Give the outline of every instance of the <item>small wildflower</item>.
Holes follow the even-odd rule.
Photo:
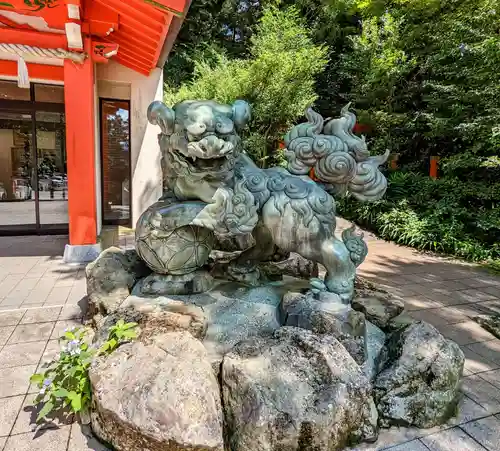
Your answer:
[[[52,382],[52,380],[50,379],[45,379],[43,382],[43,386],[46,387],[50,386]]]

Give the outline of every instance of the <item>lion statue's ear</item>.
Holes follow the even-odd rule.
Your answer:
[[[251,120],[251,107],[246,101],[242,100],[236,100],[232,105],[232,119],[234,123],[236,128],[239,130],[243,129],[247,123]]]
[[[161,101],[155,101],[150,104],[148,108],[147,115],[148,119],[151,124],[160,126],[162,133],[169,135],[173,134],[174,130],[175,118],[175,111],[167,106]]]

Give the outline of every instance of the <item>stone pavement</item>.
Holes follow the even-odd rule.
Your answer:
[[[379,441],[374,445],[362,445],[355,450],[430,451],[500,451],[500,341],[473,322],[471,317],[484,312],[500,312],[500,277],[496,277],[467,264],[423,254],[382,241],[367,235],[370,251],[367,260],[360,269],[360,274],[384,286],[389,290],[404,297],[408,313],[414,318],[424,320],[436,326],[443,334],[459,343],[466,356],[465,374],[462,399],[458,416],[444,427],[427,430],[396,428],[382,432]],[[57,337],[64,328],[80,323],[85,303],[85,277],[83,267],[67,267],[61,260],[67,237],[0,237],[0,451],[68,451],[106,450],[71,418],[61,419],[37,428],[34,422],[36,414],[30,404],[36,389],[28,383],[29,376],[44,362],[51,359],[58,350]],[[130,246],[130,237],[121,245]],[[341,228],[347,225],[342,221]]]

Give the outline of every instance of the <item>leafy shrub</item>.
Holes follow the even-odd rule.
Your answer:
[[[446,253],[473,261],[500,260],[500,190],[500,184],[496,183],[463,181],[458,178],[445,178],[436,180],[411,172],[395,172],[388,175],[389,187],[384,199],[372,204],[362,204],[348,197],[338,200],[338,209],[340,215],[372,230],[383,238],[420,249]]]
[[[37,373],[30,377],[30,381],[37,384],[40,390],[34,404],[43,404],[37,418],[37,422],[47,417],[52,411],[68,407],[75,413],[86,412],[91,401],[91,390],[88,372],[93,359],[100,355],[108,355],[116,349],[121,343],[137,337],[136,323],[126,323],[121,319],[110,329],[107,339],[99,349],[89,346],[87,338],[89,329],[85,327],[66,330],[60,340],[63,345],[59,356],[48,365],[43,373]]]
[[[262,17],[251,40],[248,58],[231,59],[223,52],[213,49],[210,57],[195,61],[193,77],[179,87],[166,85],[164,100],[169,105],[188,99],[213,99],[223,103],[230,103],[237,99],[244,99],[252,105],[253,119],[251,126],[252,135],[244,138],[244,147],[263,166],[279,162],[279,156],[274,160],[274,151],[283,135],[317,98],[314,87],[315,75],[326,66],[326,51],[324,47],[313,43],[305,23],[294,8],[280,10],[272,6],[265,9]]]

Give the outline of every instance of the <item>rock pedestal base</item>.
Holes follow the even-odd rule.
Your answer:
[[[353,306],[343,304],[338,295],[311,289],[307,281],[287,277],[264,286],[253,287],[237,282],[214,280],[202,271],[175,278],[150,273],[134,252],[112,249],[105,252],[87,268],[88,288],[96,345],[105,340],[111,327],[120,319],[137,322],[139,326],[138,341],[122,345],[111,355],[94,362],[90,373],[93,395],[92,426],[96,435],[119,450],[210,451],[261,451],[313,449],[319,451],[341,451],[346,445],[376,440],[379,426],[400,425],[430,427],[441,424],[454,412],[465,358],[460,348],[428,324],[414,321],[402,314],[402,302],[373,287],[358,287]],[[176,294],[187,288],[205,291],[188,295]]]

